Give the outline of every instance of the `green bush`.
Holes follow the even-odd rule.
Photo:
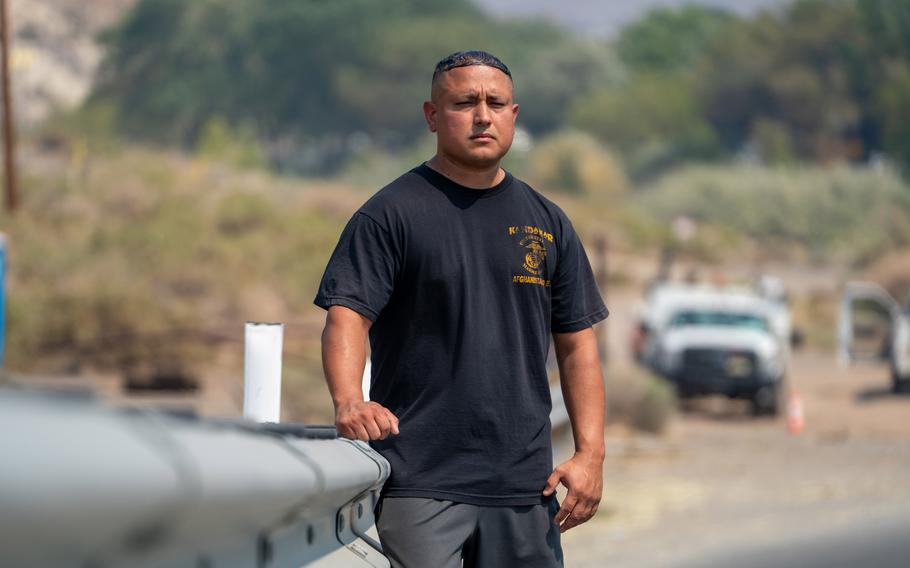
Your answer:
[[[263,152],[255,135],[250,129],[232,127],[227,120],[220,116],[214,116],[207,121],[202,129],[196,144],[196,149],[199,156],[229,164],[239,168],[258,169],[265,167],[266,161]]]
[[[612,155],[590,135],[579,132],[563,132],[542,140],[534,147],[529,158],[530,166],[529,177],[536,186],[541,189],[597,199],[620,196],[627,191],[628,184],[620,164]]]
[[[732,234],[738,234],[766,246],[778,246],[789,251],[804,249],[813,260],[864,263],[891,249],[910,245],[910,188],[892,171],[867,168],[833,167],[768,168],[755,166],[691,166],[671,172],[637,194],[633,201],[643,215],[667,222],[680,215],[685,215],[704,225],[718,227]]]

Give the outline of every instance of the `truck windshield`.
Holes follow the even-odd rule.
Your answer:
[[[681,311],[674,315],[670,322],[670,327],[693,326],[725,326],[754,329],[769,331],[768,324],[763,317],[753,314],[745,313],[710,311]]]

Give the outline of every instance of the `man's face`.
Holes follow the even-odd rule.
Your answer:
[[[424,103],[425,116],[431,131],[437,133],[437,152],[443,156],[462,165],[474,168],[483,168],[495,166],[508,151],[512,143],[519,106],[513,103],[513,92],[511,79],[504,73],[496,68],[480,65],[453,68],[439,76],[433,88],[433,100]]]

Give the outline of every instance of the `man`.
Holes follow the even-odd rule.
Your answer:
[[[377,507],[376,523],[382,545],[394,568],[464,567],[562,567],[561,533],[593,517],[601,497],[604,453],[604,388],[592,326],[607,316],[583,248],[569,220],[560,209],[499,166],[512,142],[518,107],[513,101],[511,72],[498,58],[481,51],[458,52],[440,61],[434,72],[430,99],[423,108],[429,129],[437,135],[436,156],[387,185],[363,205],[345,228],[322,279],[315,303],[329,311],[323,335],[323,365],[335,408],[335,421],[340,436],[369,441],[393,466]],[[545,364],[551,333],[577,449],[573,457],[553,470],[549,416],[551,405]],[[367,335],[371,346],[372,374],[369,402],[363,400],[360,383]],[[569,491],[560,507],[554,492],[560,481]]]

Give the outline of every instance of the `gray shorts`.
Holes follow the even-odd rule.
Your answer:
[[[560,507],[555,495],[544,505],[506,506],[480,506],[436,499],[415,497],[383,497],[376,507],[376,526],[385,553],[394,568],[512,568],[551,568],[564,566],[559,527],[553,519]]]

